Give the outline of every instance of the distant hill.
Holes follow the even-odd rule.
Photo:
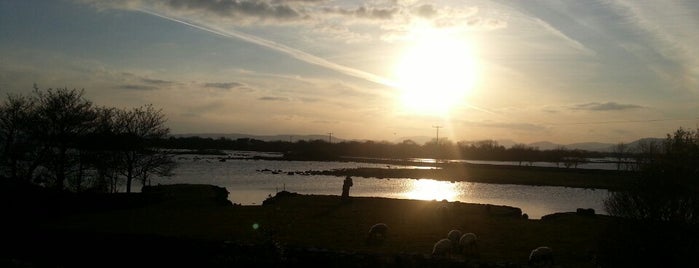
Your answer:
[[[541,142],[536,142],[527,144],[528,146],[540,148],[538,149],[543,150],[550,150],[555,149],[562,146],[566,146],[565,145],[557,144],[551,142],[545,141],[539,141]]]
[[[630,148],[636,148],[638,147],[640,143],[646,143],[653,142],[661,144],[665,141],[665,138],[643,138],[627,144],[627,147]]]
[[[566,144],[557,144],[547,141],[544,141],[527,144],[533,147],[537,147],[541,150],[550,150],[555,149],[560,147],[564,147],[567,149],[575,149],[591,151],[607,152],[611,152],[617,144],[615,143],[609,143],[589,142]],[[666,139],[662,138],[643,138],[629,143],[625,143],[628,148],[632,149],[637,148],[640,143],[645,142],[656,142],[661,143]]]
[[[217,139],[221,137],[233,140],[243,138],[247,138],[265,141],[291,141],[295,142],[301,140],[309,141],[314,140],[321,140],[328,141],[331,137],[328,135],[295,135],[291,134],[285,135],[284,134],[278,135],[255,135],[235,133],[192,133],[190,134],[173,134],[172,137],[195,137],[210,138]],[[332,142],[341,142],[347,139],[338,138],[332,135]]]
[[[320,140],[329,141],[329,135],[296,135],[292,134],[270,135],[255,135],[236,133],[194,133],[190,134],[173,134],[174,137],[197,137],[217,139],[223,137],[229,139],[250,138],[265,141],[291,141],[295,142],[301,140],[309,141],[312,140]],[[552,150],[560,147],[564,147],[569,150],[574,149],[593,151],[608,152],[612,151],[616,143],[585,142],[566,144],[559,144],[546,141],[541,141],[527,144],[529,146],[536,147],[540,150]],[[433,140],[436,137],[420,136],[414,136],[410,137],[402,137],[390,142],[400,143],[406,140],[411,140],[420,145]],[[628,148],[637,148],[639,143],[646,142],[662,142],[665,138],[644,138],[626,144]],[[501,140],[496,140],[498,144],[508,148],[519,143],[506,139]],[[332,142],[337,142],[350,141],[350,139],[339,138],[332,135]]]

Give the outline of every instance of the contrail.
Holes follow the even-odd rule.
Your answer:
[[[395,87],[395,83],[388,79],[374,74],[341,65],[296,49],[268,40],[255,36],[233,30],[223,30],[197,24],[144,9],[139,9],[139,11],[165,19],[176,22],[198,29],[212,33],[223,37],[240,39],[248,42],[262,46],[284,53],[302,61],[319,66],[334,70],[344,74],[366,80],[372,82],[391,87]]]

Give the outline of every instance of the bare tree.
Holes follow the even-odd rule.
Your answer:
[[[627,158],[629,152],[629,148],[628,147],[625,143],[621,142],[617,144],[612,148],[612,152],[617,161],[617,170],[621,170],[622,163],[626,162],[626,158]]]
[[[699,178],[699,132],[680,128],[674,134],[668,135],[662,147],[657,146],[651,143],[643,145],[640,160],[636,171],[634,184],[624,191],[613,192],[605,202],[605,207],[610,214],[630,218],[657,221],[687,223],[694,224],[699,223]]]
[[[52,173],[54,186],[58,189],[64,189],[66,179],[70,174],[76,171],[73,167],[77,162],[75,150],[80,139],[90,131],[96,116],[91,102],[83,97],[84,91],[74,89],[60,88],[58,89],[49,89],[44,91],[36,90],[36,116],[32,131],[35,138],[43,144],[47,155],[45,165]]]
[[[116,121],[117,109],[108,107],[99,107],[95,108],[96,118],[93,129],[90,134],[83,139],[81,150],[81,160],[83,164],[91,169],[92,181],[88,184],[90,187],[89,191],[102,192],[116,192],[119,177],[117,172],[118,164],[117,158],[120,147],[118,142]],[[79,181],[77,184],[81,185]]]
[[[126,178],[126,191],[131,193],[131,186],[134,179],[141,179],[145,186],[150,174],[161,175],[168,175],[174,166],[174,163],[167,152],[153,147],[153,141],[164,138],[168,135],[169,130],[165,125],[165,118],[161,110],[157,110],[151,105],[148,105],[128,110],[117,111],[117,129],[120,142],[119,159],[120,166],[119,170],[120,174]]]
[[[37,164],[32,163],[34,159],[30,155],[34,150],[34,142],[29,135],[27,122],[31,122],[32,112],[34,105],[33,99],[18,95],[8,95],[7,99],[0,105],[0,159],[2,159],[2,163],[0,163],[0,175],[15,179],[31,180],[32,167],[36,168]]]

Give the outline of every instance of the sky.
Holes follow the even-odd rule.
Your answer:
[[[84,88],[86,98],[99,105],[126,109],[151,104],[161,109],[168,119],[167,124],[173,134],[216,133],[327,135],[345,139],[399,141],[407,137],[433,136],[456,141],[507,139],[523,143],[549,141],[558,143],[593,142],[619,143],[647,137],[662,137],[681,127],[695,129],[699,122],[699,1],[611,0],[560,1],[534,0],[529,1],[307,0],[60,0],[56,1],[0,0],[0,94],[31,94],[34,83],[40,88]]]

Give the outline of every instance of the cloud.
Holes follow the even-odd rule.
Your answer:
[[[481,127],[492,128],[497,128],[517,130],[534,131],[543,131],[548,128],[541,125],[532,124],[528,123],[517,123],[495,122],[470,122],[465,124],[469,126]]]
[[[315,26],[312,31],[313,33],[317,33],[323,36],[327,36],[326,40],[327,39],[337,40],[341,40],[348,44],[355,43],[371,41],[372,39],[371,35],[365,33],[361,33],[353,31],[347,27],[347,26],[335,23],[320,25]]]
[[[414,14],[415,14],[420,17],[427,18],[433,18],[437,16],[438,12],[433,5],[429,4],[423,4],[414,9]]]
[[[597,102],[590,102],[592,103],[578,104],[573,106],[569,109],[576,110],[599,111],[619,111],[623,110],[640,109],[645,107],[637,105],[631,104],[621,104],[614,102],[599,103]]]
[[[695,1],[674,1],[670,3],[659,1],[623,1],[618,0],[609,2],[623,16],[627,23],[634,26],[636,31],[643,34],[646,39],[644,44],[667,60],[672,62],[677,66],[657,66],[659,61],[636,51],[629,51],[644,60],[661,77],[676,83],[679,87],[695,91],[699,86],[699,48],[695,45],[699,42],[699,38],[696,33],[697,13],[698,8]]]
[[[155,86],[140,85],[130,84],[126,84],[124,85],[120,85],[116,87],[120,89],[133,90],[145,91],[154,90],[158,90],[159,88]]]
[[[326,59],[308,53],[276,42],[238,31],[232,29],[224,30],[183,20],[178,18],[145,10],[140,10],[143,12],[192,27],[214,34],[225,37],[238,39],[258,45],[284,53],[292,57],[302,61],[329,69],[351,76],[387,86],[393,86],[393,82],[383,77],[367,72],[335,63]]]
[[[233,88],[245,86],[243,84],[235,82],[212,82],[210,83],[206,83],[205,82],[204,87],[211,88],[215,88],[228,90]]]
[[[264,96],[266,97],[261,97],[257,100],[268,101],[282,101],[286,102],[290,100],[289,99],[284,97],[278,97]]]
[[[209,12],[223,16],[250,16],[265,19],[270,18],[284,20],[300,18],[303,15],[290,6],[285,4],[273,4],[263,1],[255,1],[251,0],[235,1],[203,0],[192,1],[188,0],[172,0],[164,2],[169,6],[175,9],[183,9],[189,11],[202,11]]]
[[[488,18],[490,19],[480,18],[474,18],[467,21],[468,26],[482,29],[487,30],[494,30],[504,28],[508,27],[507,26],[507,22],[503,20]]]
[[[589,55],[595,55],[596,53],[595,51],[589,48],[579,41],[573,37],[561,31],[561,29],[555,27],[551,24],[539,18],[533,18],[537,23],[549,32],[554,35],[564,40],[572,47]]]
[[[111,1],[97,0],[77,0],[80,2],[92,5],[101,9],[113,8],[139,10],[155,10],[171,12],[186,13],[184,14],[202,13],[213,15],[223,18],[234,19],[240,22],[253,20],[258,21],[264,21],[268,20],[279,21],[285,21],[302,20],[308,18],[308,15],[303,13],[296,8],[292,3],[313,2],[311,1],[273,1],[251,0],[156,0],[152,1],[132,0],[115,0]]]
[[[172,81],[163,80],[146,78],[141,78],[141,81],[148,84],[159,85],[169,85],[175,83]]]
[[[329,13],[350,16],[358,18],[374,20],[391,20],[399,12],[399,8],[380,8],[363,6],[354,9],[346,8],[330,7],[322,9]]]

